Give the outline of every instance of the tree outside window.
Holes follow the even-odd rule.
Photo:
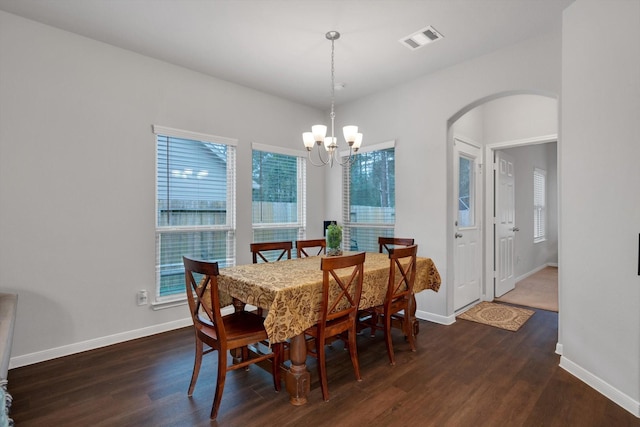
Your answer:
[[[305,215],[306,193],[306,165],[303,156],[281,153],[281,149],[254,144],[252,159],[252,206],[253,242],[284,241],[290,241],[294,242],[305,236],[306,219]]]
[[[352,165],[343,169],[343,189],[345,193],[344,214],[344,249],[349,250],[355,250],[378,251],[378,236],[390,237],[394,235],[395,215],[395,150],[393,146],[357,154]]]

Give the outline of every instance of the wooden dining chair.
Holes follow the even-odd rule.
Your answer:
[[[414,320],[413,316],[415,300],[413,296],[413,290],[416,274],[417,244],[405,247],[398,247],[390,249],[389,256],[390,264],[388,284],[384,304],[363,310],[359,314],[359,319],[364,313],[369,315],[366,321],[371,329],[371,336],[374,337],[377,329],[383,329],[390,364],[395,365],[395,359],[393,350],[391,329],[394,324],[399,325],[408,341],[412,351],[416,351]]]
[[[413,238],[384,237],[378,237],[379,253],[389,252],[389,250],[395,247],[400,247],[413,245],[415,242]],[[418,334],[419,330],[419,326],[418,322],[414,318],[414,336]],[[415,310],[416,304],[415,295],[412,295],[412,303]],[[361,324],[358,328],[362,328]]]
[[[255,264],[262,262],[266,262],[279,261],[285,259],[291,259],[291,253],[293,245],[291,241],[279,241],[273,242],[250,243],[250,250],[252,254],[252,262]],[[261,316],[263,315],[263,310],[261,307],[257,307],[257,314]]]
[[[323,283],[320,316],[318,323],[304,332],[315,340],[315,349],[308,353],[318,359],[317,363],[323,398],[325,402],[329,400],[326,370],[325,344],[328,338],[339,335],[347,334],[347,345],[357,381],[361,381],[356,342],[356,319],[362,290],[364,269],[365,253],[351,255],[321,258],[321,269],[323,273]]]
[[[195,358],[193,371],[188,390],[188,396],[192,396],[200,369],[203,355],[218,350],[218,369],[215,393],[210,417],[213,421],[217,415],[223,393],[227,371],[247,368],[251,364],[266,360],[271,359],[273,380],[276,391],[280,390],[280,380],[281,344],[272,344],[272,349],[270,353],[256,355],[251,357],[247,346],[267,339],[267,334],[263,324],[263,318],[253,313],[245,311],[239,311],[225,316],[221,316],[217,277],[219,272],[217,263],[200,261],[183,257],[185,272],[185,281],[187,298],[195,333]],[[242,357],[241,362],[228,365],[227,360],[228,350],[241,349]],[[204,343],[210,348],[204,350]]]
[[[296,242],[297,258],[307,257],[309,256],[318,255],[326,253],[326,239],[308,239],[306,240],[299,240]],[[314,249],[313,251],[310,249]]]
[[[280,241],[276,242],[250,243],[250,250],[252,253],[252,259],[254,264],[261,262],[266,262],[279,261],[283,259],[291,259],[292,243],[291,241]]]
[[[379,253],[384,253],[385,250],[388,253],[391,248],[398,246],[409,246],[414,244],[414,239],[412,238],[383,237],[378,238],[379,249]]]

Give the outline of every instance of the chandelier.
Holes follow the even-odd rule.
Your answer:
[[[327,165],[331,167],[336,163],[342,166],[350,165],[354,160],[357,152],[361,145],[363,136],[362,133],[358,133],[358,127],[353,125],[344,126],[343,129],[344,138],[349,146],[349,156],[344,162],[340,162],[338,158],[338,148],[337,139],[334,135],[334,130],[335,114],[334,110],[335,98],[335,78],[334,55],[334,41],[340,38],[340,33],[336,31],[330,31],[325,34],[327,39],[331,41],[331,108],[330,112],[331,126],[331,135],[327,137],[327,126],[323,125],[313,125],[310,132],[303,132],[303,142],[308,154],[308,158],[311,164],[319,167]],[[317,153],[320,163],[316,163],[311,159],[311,154],[314,144],[316,145]]]

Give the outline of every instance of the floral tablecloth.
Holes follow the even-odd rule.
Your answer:
[[[220,269],[218,284],[220,291],[243,302],[268,309],[268,313],[264,324],[271,342],[282,342],[302,333],[306,329],[314,325],[319,319],[320,302],[322,294],[322,272],[320,268],[320,256],[266,263],[242,265]],[[365,261],[363,287],[360,308],[367,308],[382,304],[385,298],[390,262],[387,254],[367,253]],[[416,280],[414,286],[415,293],[428,289],[438,292],[440,286],[441,278],[434,264],[430,258],[417,257],[417,269]]]

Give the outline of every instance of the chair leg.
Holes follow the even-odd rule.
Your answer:
[[[359,362],[357,353],[356,334],[356,330],[355,325],[352,329],[348,331],[348,335],[349,351],[354,370],[355,376],[357,381],[362,381],[359,368]]]
[[[329,400],[328,386],[326,371],[326,361],[324,345],[324,336],[317,336],[316,339],[316,349],[317,357],[318,371],[321,387],[324,402]]]
[[[249,358],[249,349],[247,346],[243,346],[241,350],[242,358],[242,362],[247,361]],[[249,370],[249,366],[248,364],[245,368],[245,372]]]
[[[378,318],[378,317],[376,312],[372,312],[370,319],[370,337],[373,338],[375,337],[375,333],[377,328]]]
[[[201,365],[203,354],[203,344],[201,340],[196,335],[195,344],[195,354],[194,365],[191,379],[188,390],[188,396],[191,397],[193,393],[198,376]]]
[[[227,368],[227,348],[218,349],[218,368],[217,381],[211,413],[210,418],[211,420],[215,420],[217,416],[224,388],[226,376]]]
[[[384,320],[385,321],[384,328],[384,336],[386,344],[388,356],[390,361],[390,365],[395,365],[395,360],[392,341],[391,326],[391,316],[386,314],[385,313]]]

